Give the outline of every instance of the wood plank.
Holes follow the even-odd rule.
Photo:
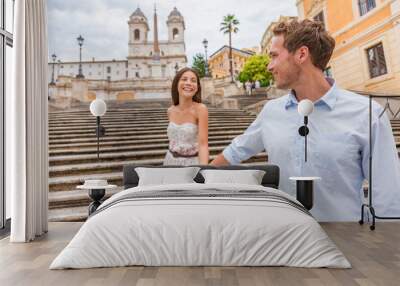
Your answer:
[[[230,285],[247,286],[276,285],[302,285],[306,286],[329,285],[360,285],[364,286],[379,285],[391,286],[398,285],[398,274],[400,270],[400,222],[377,222],[376,231],[370,231],[367,225],[360,226],[356,223],[325,223],[321,224],[330,237],[343,252],[352,264],[353,269],[318,269],[279,267],[146,267],[140,266],[74,270],[48,270],[49,265],[52,261],[67,244],[78,230],[83,223],[62,223],[58,222],[49,224],[49,233],[28,244],[10,243],[8,237],[0,241],[0,285],[64,285],[68,286],[77,285],[105,285],[168,286],[193,285],[203,286],[210,285]]]

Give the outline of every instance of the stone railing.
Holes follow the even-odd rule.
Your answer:
[[[399,120],[400,118],[400,94],[375,92],[364,91],[350,90],[353,92],[363,95],[367,97],[372,96],[373,100],[378,103],[382,106],[384,111],[387,115],[390,120]]]
[[[155,78],[145,78],[132,80],[132,79],[113,81],[85,79],[80,79],[68,76],[59,76],[55,85],[49,85],[49,100],[51,100],[53,108],[67,108],[71,107],[71,99],[82,102],[90,102],[96,98],[100,98],[106,100],[130,100],[138,98],[152,98],[156,99],[161,98],[170,98],[171,84],[172,83],[171,79]]]
[[[245,107],[244,110],[248,112],[253,115],[255,115],[259,114],[267,101],[269,101],[269,99],[267,99]]]

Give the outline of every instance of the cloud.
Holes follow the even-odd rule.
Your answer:
[[[81,34],[85,39],[83,49],[83,60],[95,58],[99,60],[126,59],[128,52],[128,19],[131,13],[139,6],[149,20],[150,29],[149,38],[153,38],[153,21],[154,1],[110,0],[48,0],[49,54],[56,53],[59,59],[63,61],[77,60],[79,55],[79,49],[76,39]],[[233,0],[229,1],[221,0],[205,0],[201,1],[177,0],[156,0],[158,18],[159,40],[166,40],[168,36],[166,24],[167,18],[172,9],[176,6],[185,19],[185,31],[186,53],[190,62],[195,53],[204,53],[202,42],[205,37],[209,42],[209,55],[228,42],[228,37],[219,31],[220,24],[224,15],[233,14],[240,20],[239,32],[233,36],[233,47],[240,48],[259,46],[263,33],[270,22],[278,19],[280,15],[297,15],[297,9],[295,4],[296,0]]]

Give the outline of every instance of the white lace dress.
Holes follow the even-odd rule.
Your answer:
[[[170,122],[168,126],[167,131],[169,142],[169,149],[166,154],[163,164],[166,165],[179,165],[183,166],[194,165],[199,165],[198,152],[198,126],[193,123],[188,123],[178,124]]]

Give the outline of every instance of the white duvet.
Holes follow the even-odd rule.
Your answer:
[[[144,198],[135,200],[127,200],[112,204],[119,199],[134,192],[182,190],[205,192],[210,189],[221,191],[243,191],[258,190],[267,191],[296,201],[281,191],[260,186],[224,184],[181,184],[175,185],[136,187],[120,192],[109,199],[100,206],[99,212],[87,220],[72,240],[50,265],[50,269],[106,267],[135,265],[156,266],[278,266],[350,268],[350,264],[313,217],[293,206],[277,201],[259,198],[205,197]]]

